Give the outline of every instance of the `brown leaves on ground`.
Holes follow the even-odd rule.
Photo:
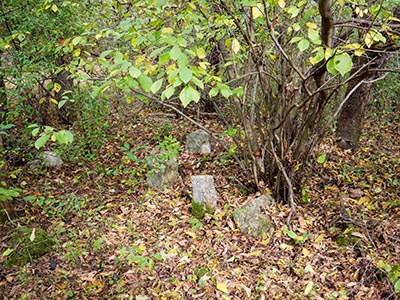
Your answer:
[[[265,210],[273,219],[274,231],[262,240],[255,240],[242,235],[232,221],[233,210],[247,200],[236,177],[238,173],[237,166],[223,154],[223,150],[215,144],[212,156],[181,154],[179,162],[182,182],[175,187],[162,191],[150,189],[145,183],[146,169],[142,166],[146,156],[154,150],[162,135],[173,134],[183,145],[186,134],[196,129],[185,121],[155,112],[142,111],[142,115],[124,119],[123,123],[115,122],[111,128],[113,135],[95,162],[81,164],[71,163],[58,170],[48,170],[43,174],[24,174],[25,196],[35,196],[36,201],[19,201],[19,224],[44,228],[54,236],[57,244],[51,252],[20,269],[0,267],[0,293],[3,299],[396,299],[392,268],[400,264],[399,136],[393,129],[395,122],[378,122],[369,120],[360,150],[356,153],[339,151],[328,139],[318,152],[327,154],[326,162],[313,164],[314,170],[304,184],[303,195],[289,229],[285,223],[290,207],[278,203]],[[194,174],[212,174],[220,197],[218,210],[200,221],[191,216],[190,177]],[[7,238],[14,229],[11,224],[1,227],[0,250],[3,254],[10,246]],[[206,120],[211,129],[220,131],[218,124]],[[399,121],[397,116],[388,115],[383,117]]]

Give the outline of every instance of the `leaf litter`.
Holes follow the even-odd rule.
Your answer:
[[[166,190],[153,190],[145,184],[146,170],[143,166],[146,157],[155,149],[161,137],[154,135],[165,130],[183,144],[186,134],[197,129],[183,120],[144,109],[139,114],[111,124],[112,135],[102,149],[96,162],[71,163],[58,170],[47,170],[45,174],[24,174],[25,194],[44,200],[43,206],[35,206],[30,202],[18,201],[17,206],[21,217],[17,223],[45,227],[56,239],[56,244],[51,252],[21,268],[7,268],[0,264],[0,294],[5,299],[363,299],[397,299],[396,280],[400,278],[393,270],[400,265],[400,199],[399,137],[395,127],[398,117],[391,115],[383,116],[394,120],[383,124],[378,118],[370,118],[367,123],[359,152],[351,153],[337,149],[329,137],[317,152],[325,154],[324,159],[317,155],[310,175],[304,182],[303,202],[298,200],[297,212],[288,228],[285,222],[290,209],[288,205],[278,203],[266,209],[274,224],[273,232],[259,241],[241,234],[232,221],[234,209],[256,195],[246,195],[236,177],[239,172],[234,162],[222,160],[223,150],[216,144],[212,155],[206,156],[181,153],[179,159],[181,182]],[[190,178],[194,174],[210,174],[214,176],[219,196],[218,210],[199,221],[191,215]],[[10,247],[7,237],[14,230],[12,224],[1,225],[0,250],[4,254]],[[206,126],[218,132],[222,131],[218,123],[205,119]]]

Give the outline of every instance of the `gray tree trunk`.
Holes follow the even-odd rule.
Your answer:
[[[359,59],[352,71],[351,75],[358,73],[360,68],[371,62],[369,67],[358,76],[351,80],[348,85],[347,90],[345,95],[349,97],[348,98],[343,105],[337,121],[336,130],[336,135],[339,141],[338,144],[342,149],[350,149],[354,150],[358,149],[365,117],[366,108],[368,103],[371,90],[373,86],[373,80],[377,77],[377,73],[368,71],[368,69],[377,69],[383,67],[387,60],[387,55],[379,54],[374,57],[364,57]]]

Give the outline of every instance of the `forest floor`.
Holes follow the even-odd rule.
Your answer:
[[[248,195],[238,183],[238,167],[219,145],[215,144],[211,155],[197,155],[181,152],[179,159],[181,182],[175,186],[164,190],[151,189],[145,182],[146,170],[143,164],[147,155],[153,153],[162,140],[161,136],[170,134],[184,145],[186,134],[198,129],[186,121],[154,109],[150,111],[144,110],[133,116],[120,110],[110,120],[109,137],[95,160],[78,162],[71,160],[59,168],[36,171],[26,170],[17,177],[23,188],[22,197],[15,204],[19,217],[0,227],[0,277],[0,299],[292,299],[399,299],[400,286],[400,116],[394,113],[380,114],[369,117],[365,127],[360,149],[355,153],[339,150],[328,137],[316,154],[326,153],[328,159],[323,163],[312,163],[314,169],[307,178],[294,215],[291,219],[291,230],[297,235],[289,234],[286,222],[291,207],[281,203],[275,203],[266,209],[273,219],[274,231],[260,241],[241,234],[231,218],[235,209],[258,194]],[[55,241],[51,251],[22,267],[5,267],[4,263],[12,247],[10,236],[20,226],[45,229]],[[194,174],[213,174],[219,197],[218,210],[200,221],[191,215],[190,177]],[[203,120],[211,130],[221,133],[221,127],[210,118]]]

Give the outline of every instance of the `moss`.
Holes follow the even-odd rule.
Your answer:
[[[205,216],[206,213],[212,214],[212,208],[208,206],[204,205],[194,201],[192,201],[192,207],[191,212],[193,216],[200,220],[201,219]]]
[[[335,240],[338,246],[343,247],[359,245],[363,245],[364,244],[362,240],[360,238],[347,234],[340,234]]]
[[[50,251],[54,245],[54,241],[50,239],[46,231],[36,227],[33,242],[31,239],[33,229],[28,227],[18,227],[16,231],[12,234],[11,238],[12,248],[14,250],[4,263],[5,267],[16,266],[22,266],[30,262],[34,259],[38,258]]]

